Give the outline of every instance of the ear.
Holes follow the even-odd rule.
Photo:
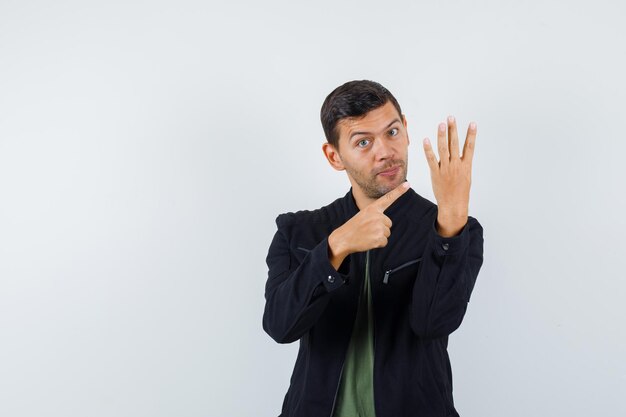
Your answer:
[[[407,137],[407,145],[411,144],[410,143],[409,134],[408,136],[407,122],[406,118],[404,114],[402,114],[402,122],[406,131]]]
[[[330,165],[336,170],[341,171],[345,169],[338,151],[334,148],[335,147],[326,141],[322,146],[322,150]]]

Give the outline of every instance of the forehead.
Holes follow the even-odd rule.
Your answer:
[[[342,140],[347,141],[354,132],[361,132],[378,133],[384,129],[395,119],[401,120],[401,118],[393,104],[389,101],[384,105],[372,110],[359,118],[345,118],[340,120],[337,124],[339,131],[340,142]]]

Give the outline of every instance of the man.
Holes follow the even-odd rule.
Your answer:
[[[269,269],[265,290],[264,330],[278,343],[290,343],[299,339],[299,350],[288,390],[284,398],[281,417],[345,417],[458,416],[452,397],[452,375],[447,351],[448,337],[462,322],[483,258],[482,226],[468,212],[472,160],[477,126],[471,123],[460,155],[456,123],[452,116],[437,128],[438,162],[428,138],[423,143],[437,205],[417,194],[406,182],[409,140],[406,119],[393,95],[380,84],[370,81],[351,81],[335,89],[326,99],[321,110],[321,120],[327,140],[322,150],[334,170],[345,170],[352,186],[346,195],[317,210],[281,214],[276,218],[277,230],[271,243],[266,260]]]

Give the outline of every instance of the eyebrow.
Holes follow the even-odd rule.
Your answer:
[[[359,134],[366,135],[364,134],[369,134],[372,132],[368,132],[358,131],[357,132],[353,132],[350,136],[349,141],[352,141],[352,138],[356,135],[361,135]],[[383,129],[384,130],[388,129],[390,127],[395,123],[399,122],[401,121],[397,118],[396,118]]]

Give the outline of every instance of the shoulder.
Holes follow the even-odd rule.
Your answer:
[[[315,209],[305,209],[292,212],[285,212],[278,215],[275,220],[278,227],[280,228],[291,227],[300,225],[325,224],[330,224],[336,222],[341,216],[341,202],[342,198],[337,198],[336,200],[322,207]]]

